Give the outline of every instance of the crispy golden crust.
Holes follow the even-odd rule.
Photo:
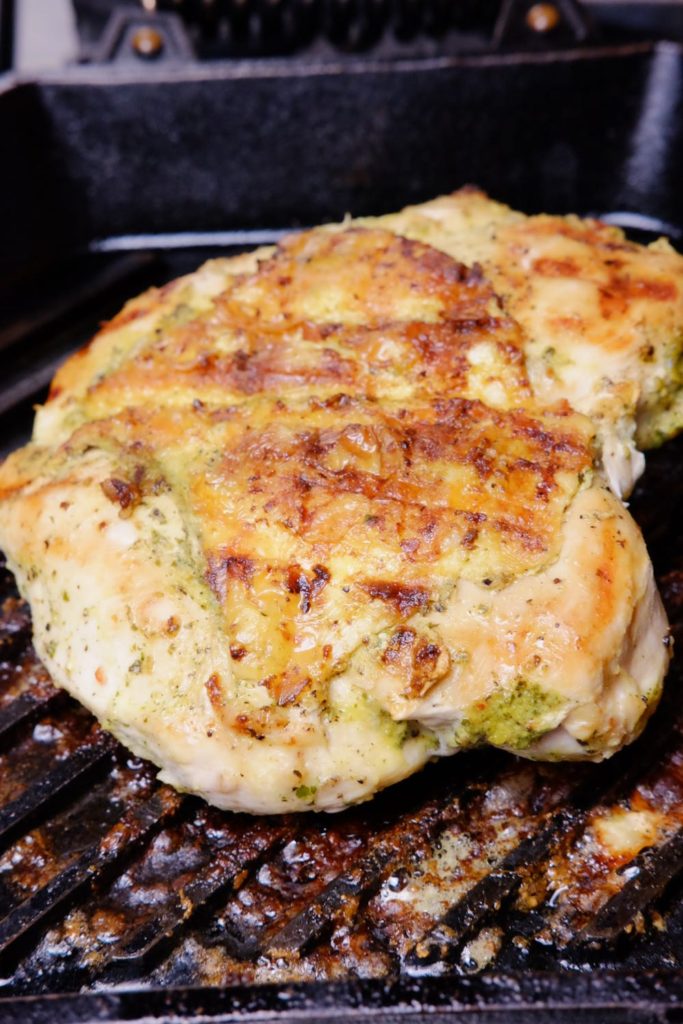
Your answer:
[[[426,393],[468,395],[506,404],[530,398],[518,325],[502,313],[489,284],[476,269],[472,271],[432,248],[382,231],[352,230],[334,234],[312,233],[290,238],[253,273],[233,275],[231,262],[223,273],[224,290],[209,303],[199,303],[192,284],[180,282],[132,302],[80,353],[67,362],[55,377],[46,415],[54,407],[59,414],[76,399],[89,419],[127,406],[153,402],[155,392],[172,402],[186,403],[188,397],[223,404],[257,394],[297,390],[318,395],[345,392],[379,398],[410,396],[418,386]]]
[[[69,443],[74,448],[118,446],[120,467],[102,483],[107,497],[125,513],[146,495],[169,485],[181,489],[189,512],[197,526],[205,558],[204,577],[223,610],[225,630],[241,675],[266,685],[281,704],[312,682],[335,675],[357,643],[356,632],[348,629],[349,616],[365,620],[375,629],[387,628],[440,602],[461,576],[499,586],[517,574],[542,567],[556,554],[565,507],[577,488],[579,474],[591,468],[591,449],[569,413],[536,417],[521,411],[495,412],[477,402],[453,398],[388,407],[345,395],[329,399],[248,401],[227,409],[133,410],[79,429]]]
[[[490,287],[477,269],[471,270],[432,248],[377,229],[313,233],[288,238],[255,272],[237,276],[206,312],[150,336],[118,367],[95,376],[81,401],[87,417],[107,417],[77,431],[71,443],[119,444],[130,468],[108,483],[107,495],[127,508],[147,476],[147,464],[172,460],[202,540],[208,584],[221,604],[240,674],[263,683],[282,704],[313,682],[335,674],[351,649],[338,605],[340,591],[358,615],[364,607],[376,627],[389,628],[417,609],[432,607],[460,576],[497,584],[543,565],[556,554],[564,509],[593,461],[590,425],[564,407],[551,412],[508,407],[530,399],[516,323],[502,315]],[[105,328],[104,336],[147,315],[144,300]],[[469,395],[489,392],[508,408],[496,409]],[[59,392],[69,366],[54,382]]]
[[[612,485],[626,493],[645,464],[633,449],[653,447],[677,433],[683,423],[683,259],[664,238],[646,247],[627,240],[620,229],[593,219],[540,215],[527,217],[495,201],[472,187],[372,222],[437,246],[458,259],[479,262],[507,311],[525,329],[525,352],[535,395],[548,403],[563,397],[598,424]]]
[[[36,426],[36,441],[0,469],[0,535],[33,606],[38,644],[53,673],[135,749],[163,764],[167,778],[224,806],[255,810],[343,806],[410,772],[432,754],[485,740],[533,754],[600,757],[639,730],[658,689],[668,656],[661,642],[665,627],[641,538],[618,502],[593,476],[593,425],[562,402],[545,409],[534,401],[525,373],[521,335],[478,268],[469,269],[441,252],[383,229],[305,232],[258,259],[210,264],[195,275],[134,301],[61,370]],[[91,603],[80,580],[89,566],[98,599]],[[549,617],[540,646],[537,623]]]

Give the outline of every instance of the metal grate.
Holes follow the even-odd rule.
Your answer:
[[[680,658],[674,663],[661,708],[638,742],[603,765],[541,765],[485,750],[442,761],[359,808],[334,816],[259,818],[222,813],[156,782],[154,770],[107,737],[87,713],[54,688],[31,648],[30,617],[4,567],[0,572],[0,1010],[21,996],[107,988],[120,983],[146,987],[259,985],[358,978],[409,983],[410,978],[475,977],[482,971],[512,972],[522,989],[532,970],[553,974],[683,967],[683,709],[679,708]],[[675,633],[683,630],[683,539],[678,534],[683,504],[682,441],[652,455],[648,475],[632,506],[646,532]],[[104,279],[106,285],[85,310],[80,300],[48,317],[43,304],[40,323],[29,332],[35,361],[55,351],[55,338],[80,337],[118,301],[118,288],[166,278],[199,262],[200,252],[179,250],[134,260],[114,255],[103,279],[100,258],[78,264],[88,275],[73,292],[81,297],[89,281]],[[7,364],[27,347],[17,326],[5,333]],[[6,390],[4,427],[12,424],[27,396],[20,390],[17,408]]]
[[[126,26],[143,26],[160,33],[171,24],[167,18],[174,16],[190,53],[200,58],[355,53],[371,52],[389,57],[421,52],[455,52],[463,48],[489,48],[500,5],[499,0],[151,0],[143,5],[129,0],[73,0],[80,38],[82,58],[100,60],[122,55],[117,44]],[[164,58],[164,46],[146,55],[146,60]],[[131,45],[122,47],[130,57]]]

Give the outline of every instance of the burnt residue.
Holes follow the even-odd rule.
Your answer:
[[[220,551],[209,553],[207,560],[208,566],[206,574],[207,583],[220,602],[225,604],[230,584],[235,582],[248,587],[254,575],[255,567],[253,559],[244,555]]]
[[[20,652],[26,645],[30,638],[31,626],[30,611],[25,601],[11,595],[5,598],[0,608],[0,665],[10,658],[10,664],[12,656]]]
[[[401,627],[393,633],[383,651],[382,660],[388,670],[401,676],[405,679],[404,695],[410,698],[423,696],[437,680],[444,676],[450,665],[450,657],[448,650],[427,637],[419,635],[416,630],[408,627]]]
[[[400,584],[394,581],[368,580],[359,585],[372,600],[381,601],[393,607],[395,611],[403,617],[407,617],[416,611],[427,607],[430,600],[430,593],[426,587],[419,585]]]
[[[303,614],[308,613],[315,600],[330,580],[330,572],[322,565],[318,564],[313,566],[309,574],[298,563],[288,567],[286,578],[286,585],[289,593],[300,595],[300,609]]]
[[[123,519],[131,516],[134,509],[142,501],[142,491],[139,481],[122,479],[118,477],[111,477],[102,481],[100,485],[104,494],[111,502],[119,505],[119,514]]]
[[[25,702],[33,702],[35,706],[45,704],[56,696],[57,692],[47,671],[38,658],[29,642],[30,634],[30,617],[26,633],[9,632],[12,642],[4,647],[4,657],[0,659],[0,735],[3,731],[2,724],[20,699]],[[27,606],[23,606],[22,618],[27,615]],[[12,652],[12,657],[7,657],[8,647]]]

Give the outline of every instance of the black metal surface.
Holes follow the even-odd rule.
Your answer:
[[[683,868],[683,831],[679,830],[659,848],[646,848],[635,860],[630,867],[630,877],[625,886],[603,906],[593,920],[577,937],[577,942],[614,942],[637,913],[652,904],[670,882]]]
[[[549,51],[598,39],[611,44],[636,39],[683,38],[683,17],[678,3],[604,0],[555,0],[550,17],[537,9],[528,15],[536,0],[159,0],[145,9],[135,0],[73,0],[79,35],[81,60],[97,62],[122,59],[132,63],[189,58],[204,60],[283,56],[330,59],[366,52],[383,59],[448,56],[470,52],[490,52],[498,48],[532,51]],[[162,46],[151,53],[136,46],[131,33],[141,25],[161,35]]]
[[[492,31],[499,8],[498,0],[201,0],[158,0],[151,12],[130,0],[73,0],[81,43],[81,59],[98,62],[115,59],[134,61],[142,56],[128,33],[136,24],[160,32],[172,53],[156,52],[156,59],[195,56],[201,59],[260,57],[291,55],[324,58],[369,52],[387,59],[491,49]]]
[[[0,72],[8,71],[13,66],[14,36],[14,0],[0,0]]]
[[[93,322],[115,313],[128,296],[150,280],[153,258],[147,254],[133,253],[103,262],[91,260],[86,272],[73,281],[61,279],[58,293],[42,299],[37,309],[34,294],[30,294],[26,309],[16,308],[17,296],[10,324],[0,325],[0,351],[5,357],[5,370],[0,386],[0,415],[14,409],[46,388],[58,366],[75,345],[84,344],[92,334]],[[54,291],[54,281],[49,291]]]
[[[200,990],[191,988],[171,991],[127,990],[57,998],[17,999],[7,1010],[2,1020],[8,1024],[55,1024],[78,1024],[101,1021],[111,1024],[141,1019],[155,1021],[198,1020],[226,1024],[251,1019],[267,1022],[304,1020],[316,1024],[332,1020],[341,1024],[380,1022],[387,1024],[415,1024],[426,1019],[435,1024],[504,1024],[531,1021],[535,1024],[655,1024],[680,1024],[683,995],[683,973],[676,971],[654,971],[626,977],[616,974],[555,976],[533,972],[459,979],[424,979],[385,983],[357,980],[344,983],[271,986]]]
[[[678,186],[681,149],[681,50],[672,43],[524,58],[515,55],[380,65],[370,60],[352,66],[239,63],[204,69],[109,73],[101,69],[82,69],[0,91],[0,115],[4,136],[15,139],[0,167],[3,238],[0,269],[11,277],[97,239],[131,235],[289,228],[355,214],[381,212],[474,181],[521,208],[631,211],[674,224],[683,222],[683,197]]]
[[[51,701],[55,699],[55,695],[50,693],[46,694],[42,693],[38,695],[28,692],[23,694],[6,707],[0,711],[0,739],[7,733],[14,729],[17,725],[34,716],[38,710],[44,709]]]
[[[53,878],[40,890],[12,910],[0,922],[0,953],[4,952],[30,929],[35,927],[47,914],[52,912],[84,885],[113,865],[125,854],[129,853],[132,845],[143,840],[176,810],[178,801],[171,793],[156,793],[148,801],[124,813],[115,827],[101,840],[86,848],[78,859]]]
[[[607,765],[533,768],[501,755],[473,754],[434,766],[361,809],[326,818],[253,819],[212,811],[157,784],[151,771],[93,731],[92,722],[50,688],[30,647],[26,615],[16,603],[4,607],[0,644],[0,1021],[65,1021],[293,1019],[487,1021],[683,1021],[683,851],[683,736],[675,669],[663,709],[636,746]],[[19,134],[0,165],[3,231],[0,262],[7,270],[2,311],[8,398],[0,425],[6,440],[25,432],[30,402],[40,397],[50,359],[85,338],[128,292],[188,270],[206,256],[276,237],[281,229],[353,213],[380,212],[474,180],[522,208],[600,212],[647,229],[683,225],[681,92],[683,52],[673,44],[565,54],[556,59],[517,56],[350,66],[241,65],[140,75],[77,70],[36,83],[8,84],[0,96],[0,132]],[[683,623],[683,553],[678,526],[683,500],[680,441],[655,456],[635,507],[645,527],[673,622]],[[621,867],[603,866],[584,852],[600,815],[651,805],[661,806],[667,826]],[[427,885],[441,894],[429,911],[401,900]],[[563,904],[559,876],[576,897]],[[454,861],[438,860],[455,839]],[[489,961],[476,949],[493,941]]]
[[[114,745],[106,735],[100,735],[90,744],[85,744],[77,749],[71,757],[61,763],[51,772],[40,780],[19,797],[4,806],[0,812],[0,841],[17,826],[24,823],[41,808],[55,800],[69,787],[80,780],[95,766],[104,761]]]
[[[292,833],[292,829],[286,822],[260,837],[247,857],[237,855],[233,852],[211,861],[202,871],[198,871],[184,889],[182,899],[160,920],[154,920],[131,933],[112,958],[105,973],[118,980],[125,976],[139,977],[147,964],[167,948],[188,920],[202,907],[213,902],[218,895],[235,890],[238,875],[246,871],[253,871],[263,858],[274,853]],[[249,950],[252,957],[256,950]]]

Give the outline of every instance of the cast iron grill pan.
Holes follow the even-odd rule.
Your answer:
[[[0,697],[0,1021],[38,1022],[225,1020],[369,1021],[568,1022],[682,1022],[683,895],[680,867],[680,667],[674,664],[661,710],[637,744],[604,766],[533,766],[484,751],[443,761],[356,811],[333,817],[268,820],[223,815],[155,784],[154,774],[102,734],[89,716],[53,688],[31,651],[28,615],[4,577]],[[399,208],[471,180],[521,209],[617,211],[622,222],[674,235],[682,220],[683,52],[667,43],[519,56],[362,63],[240,62],[202,66],[71,69],[30,82],[0,81],[0,128],[7,144],[0,162],[0,316],[7,326],[0,338],[0,438],[5,452],[27,438],[32,411],[58,360],[117,310],[127,296],[197,266],[205,256],[274,239],[277,229]],[[650,456],[645,484],[633,505],[647,536],[676,633],[681,633],[681,442]],[[643,848],[606,858],[596,838],[619,812],[653,824]]]
[[[674,659],[662,705],[638,742],[603,765],[540,765],[485,749],[445,759],[361,807],[336,815],[296,815],[267,819],[224,813],[156,782],[155,771],[107,736],[87,712],[54,687],[32,648],[30,614],[4,567],[0,576],[0,1020],[183,1019],[201,1015],[217,1020],[281,1011],[310,1020],[333,1011],[334,1019],[409,1018],[419,1002],[439,1019],[506,1020],[513,1007],[520,1020],[570,1019],[627,1021],[681,1020],[675,1005],[683,989],[683,713],[678,695],[682,660]],[[21,439],[29,409],[64,351],[117,309],[122,296],[195,266],[214,250],[191,247],[167,252],[81,256],[29,320],[18,314],[2,335],[8,376],[0,394],[6,438]],[[683,507],[683,440],[654,452],[632,508],[644,528],[675,635],[683,631],[683,541],[679,529]],[[640,839],[613,849],[614,821],[631,821]],[[31,347],[30,374],[20,355]]]

